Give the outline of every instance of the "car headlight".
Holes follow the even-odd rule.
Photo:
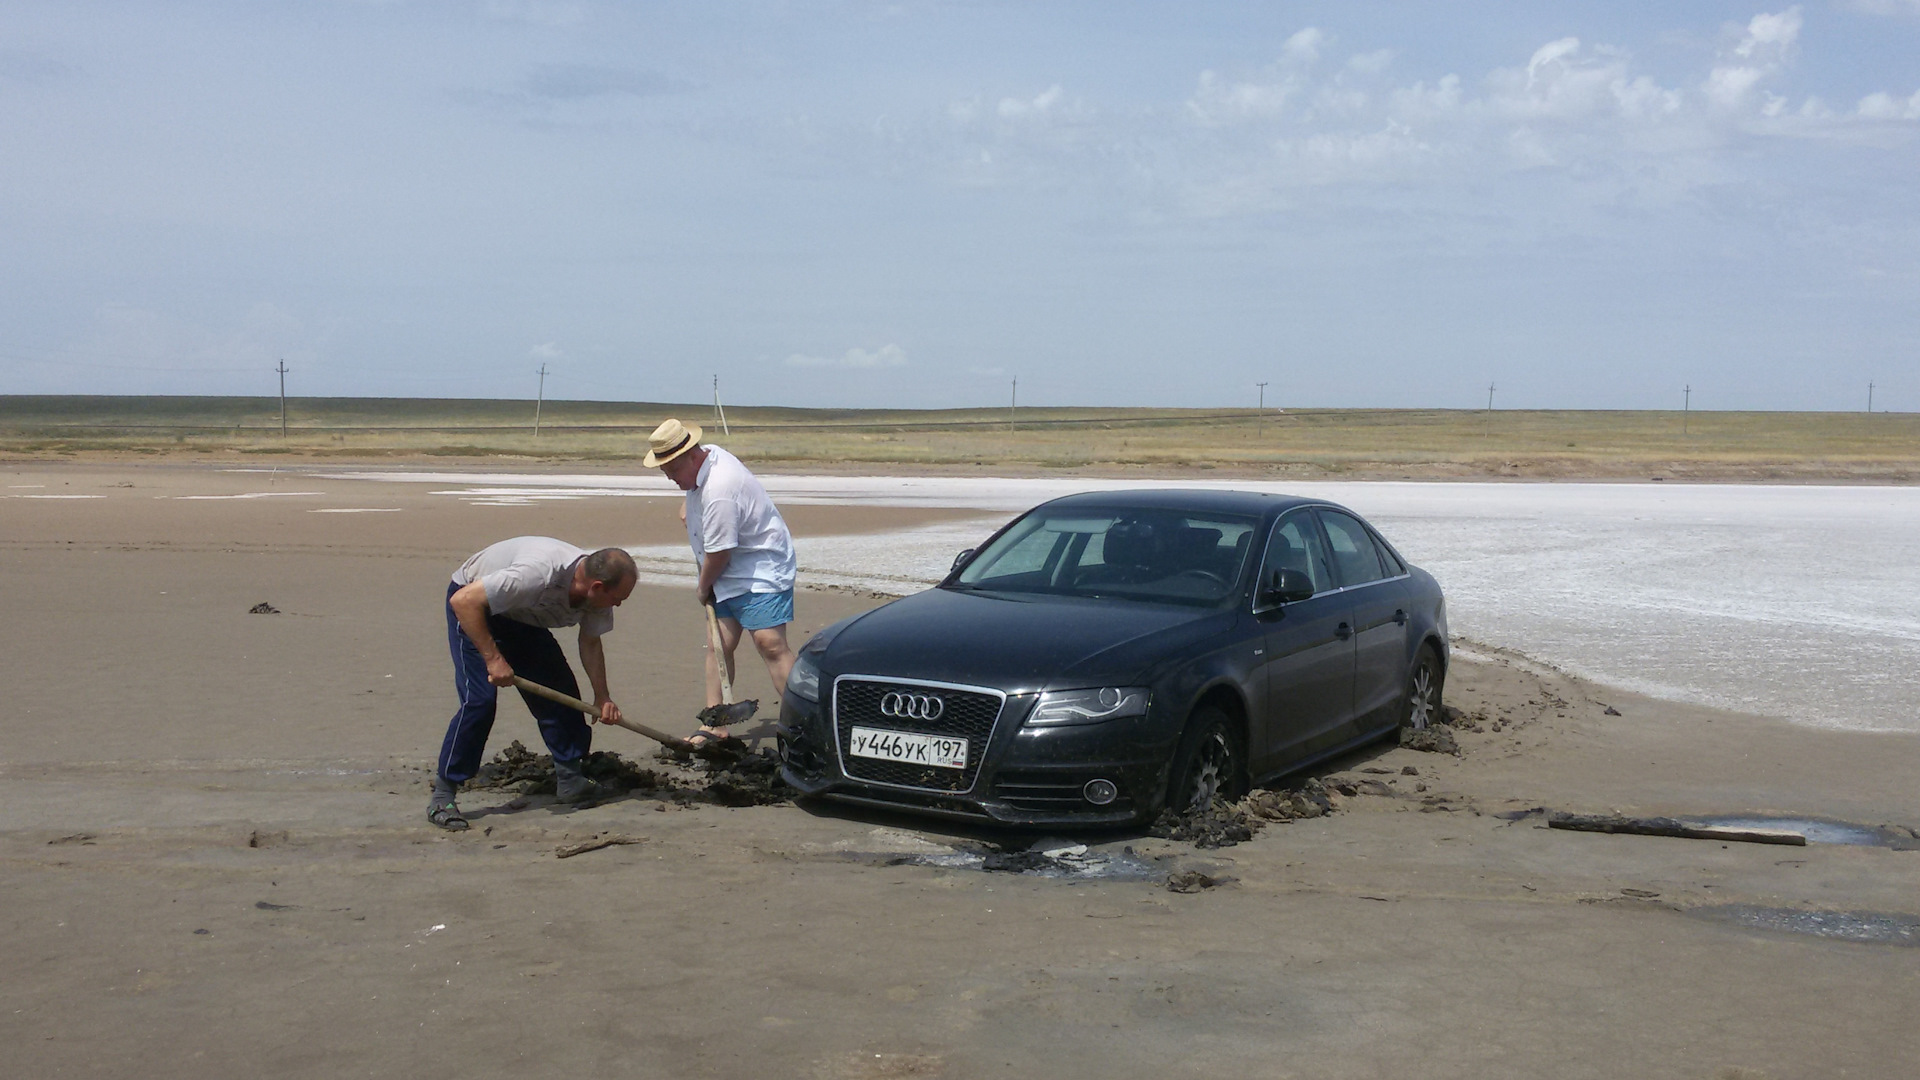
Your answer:
[[[786,686],[786,693],[817,703],[820,698],[820,670],[817,658],[818,650],[803,650],[797,655]]]
[[[1026,726],[1059,726],[1091,724],[1124,717],[1144,715],[1148,704],[1148,690],[1138,687],[1106,687],[1092,689],[1046,692],[1026,721]]]

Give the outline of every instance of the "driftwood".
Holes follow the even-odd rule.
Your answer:
[[[645,838],[618,835],[614,835],[556,848],[555,856],[562,859],[616,845],[629,845],[643,843]]]
[[[1646,835],[1797,846],[1804,846],[1807,842],[1804,835],[1784,829],[1763,829],[1693,824],[1669,818],[1635,818],[1613,815],[1588,815],[1557,812],[1549,815],[1548,828],[1578,831]]]

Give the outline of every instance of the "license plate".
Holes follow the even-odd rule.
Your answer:
[[[969,744],[967,739],[857,727],[852,727],[849,751],[852,755],[917,765],[945,768],[965,769]]]

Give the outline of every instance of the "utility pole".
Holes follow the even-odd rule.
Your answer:
[[[1683,437],[1688,434],[1688,423],[1690,416],[1690,383],[1683,388]]]
[[[730,430],[728,426],[718,390],[718,378],[716,373],[713,377],[713,397],[715,414],[724,434],[730,437]]]
[[[280,393],[281,433],[284,440],[287,435],[287,418],[285,388],[285,375],[289,371],[281,358],[276,369],[280,377]]]
[[[1486,434],[1490,439],[1492,428],[1492,415],[1495,384],[1490,382],[1488,390],[1488,398],[1486,422],[1487,426]]]
[[[547,373],[547,365],[543,362],[542,367],[538,370],[539,382],[533,431],[535,438],[539,436],[541,410],[544,396],[544,379]]]
[[[1263,436],[1264,422],[1264,388],[1268,383],[1264,381],[1255,383],[1259,390],[1259,402],[1256,415],[1256,435],[1257,439]]]
[[[1870,381],[1868,385],[1867,411],[1870,415],[1873,410],[1872,403],[1874,383]]]
[[[1017,376],[1012,381],[1009,414],[1009,433],[1015,431],[1015,410],[1017,407]]]

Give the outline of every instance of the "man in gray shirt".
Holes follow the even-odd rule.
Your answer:
[[[618,722],[623,716],[609,694],[601,637],[613,628],[612,610],[630,596],[638,576],[631,555],[616,547],[590,552],[550,537],[525,536],[499,542],[470,557],[454,574],[447,591],[445,620],[461,706],[451,720],[436,767],[428,819],[442,828],[461,831],[469,826],[455,803],[458,786],[477,773],[496,712],[498,687],[513,685],[515,674],[578,698],[578,682],[550,628],[579,625],[578,653],[591,685],[600,723]],[[553,756],[557,798],[564,803],[586,802],[598,794],[597,786],[583,775],[582,762],[591,745],[591,727],[576,710],[521,691]]]

